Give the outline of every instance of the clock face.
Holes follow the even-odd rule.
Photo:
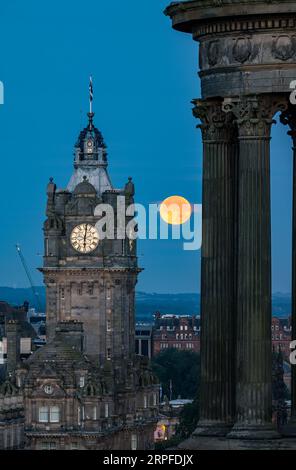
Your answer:
[[[89,253],[95,250],[99,243],[99,237],[97,229],[91,224],[84,223],[75,227],[72,232],[70,237],[72,246],[77,252],[85,254]]]
[[[44,388],[45,393],[49,395],[53,393],[53,387],[50,385],[45,385]]]
[[[88,140],[87,143],[87,150],[88,152],[92,152],[93,147],[93,143],[92,140]]]

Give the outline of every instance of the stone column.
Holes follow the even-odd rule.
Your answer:
[[[291,104],[290,104],[287,110],[281,114],[280,120],[284,125],[288,125],[291,129],[287,134],[291,136],[293,143],[293,198],[292,221],[292,337],[292,341],[296,339],[296,106]],[[296,435],[296,365],[291,364],[291,418],[288,424],[283,431],[283,434]]]
[[[200,420],[194,435],[214,436],[222,436],[227,434],[233,424],[234,416],[234,382],[235,360],[234,346],[235,288],[235,206],[235,174],[237,139],[231,116],[222,112],[222,101],[203,101],[195,100],[194,115],[203,123],[198,127],[202,129],[203,145],[203,233],[201,279],[201,380],[200,403]]]
[[[236,413],[236,423],[229,437],[240,438],[272,438],[278,436],[272,425],[271,351],[271,222],[270,199],[270,139],[273,117],[280,104],[268,96],[248,97],[240,99],[228,99],[224,101],[224,110],[236,115],[239,135],[238,196],[238,287],[237,310],[237,344]]]

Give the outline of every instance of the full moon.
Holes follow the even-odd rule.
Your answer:
[[[179,225],[183,224],[189,220],[191,216],[192,211],[190,203],[183,197],[179,196],[170,196],[163,201],[160,206],[160,215],[163,221],[171,225]]]

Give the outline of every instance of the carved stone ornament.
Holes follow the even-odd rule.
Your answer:
[[[222,102],[218,101],[194,100],[191,103],[195,105],[193,109],[193,115],[202,122],[197,126],[202,132],[203,141],[218,141],[222,140],[227,141],[231,140],[235,138],[235,129],[233,125],[233,119],[231,115],[223,112],[222,107]]]
[[[288,106],[288,99],[282,96],[270,95],[265,95],[255,96],[256,95],[240,98],[228,98],[224,100],[223,109],[225,113],[231,113],[236,117],[236,121],[238,125],[238,129],[240,137],[265,138],[269,138],[272,124],[276,122],[272,119],[276,113],[280,111],[282,112],[286,110]]]
[[[236,39],[233,49],[233,56],[236,61],[242,63],[246,62],[250,57],[252,49],[251,42],[248,38],[243,37],[239,37],[241,38]]]
[[[290,131],[288,133],[292,138],[294,147],[296,147],[296,106],[291,104],[290,103],[288,107],[280,116],[280,121],[283,125],[287,125],[290,127]]]
[[[272,51],[274,58],[286,61],[290,59],[294,56],[295,52],[295,37],[291,37],[287,35],[281,35],[279,36],[274,38],[273,42]]]
[[[218,60],[220,56],[220,48],[219,41],[217,40],[212,40],[214,41],[210,41],[207,47],[207,56],[209,65],[214,66],[218,63]]]

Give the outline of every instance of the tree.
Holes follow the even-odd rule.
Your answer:
[[[280,348],[277,353],[273,348],[272,359],[272,393],[274,402],[279,400],[284,401],[290,398],[289,391],[284,381],[284,360],[282,352]]]
[[[172,398],[194,399],[198,392],[200,377],[200,356],[196,352],[173,349],[167,349],[153,358],[152,363],[153,371],[158,378],[162,386],[163,396],[166,395],[170,398],[170,380],[172,385]]]
[[[196,429],[199,418],[199,401],[197,396],[194,401],[190,404],[185,405],[182,411],[181,411],[179,419],[180,419],[179,424],[176,429],[176,435],[181,439],[185,439],[189,437],[194,431]]]

